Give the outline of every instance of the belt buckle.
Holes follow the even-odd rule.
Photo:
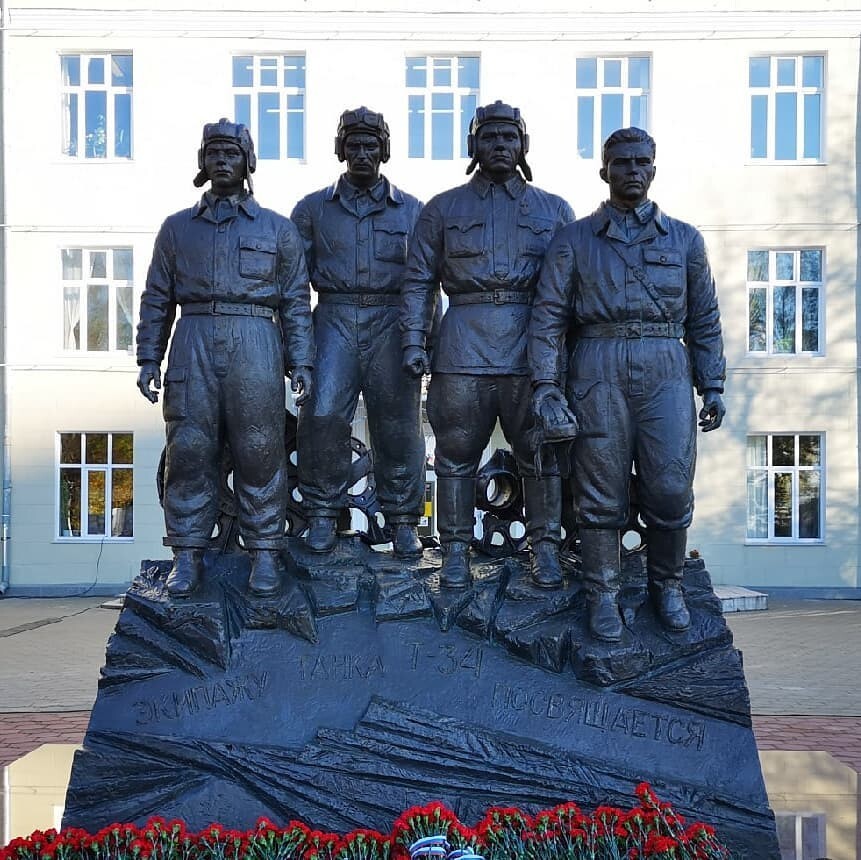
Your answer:
[[[364,293],[359,293],[359,307],[367,307],[373,305],[373,295]]]
[[[625,338],[642,338],[642,325],[640,321],[631,321],[626,323],[625,324]]]
[[[501,305],[505,303],[501,294],[505,291],[498,289],[494,289],[493,294],[493,303],[496,305]]]
[[[207,307],[207,313],[210,315],[217,315],[216,304],[218,303],[214,300],[213,300],[206,303]]]

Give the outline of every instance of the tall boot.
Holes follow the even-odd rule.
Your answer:
[[[249,592],[257,596],[266,597],[276,594],[280,590],[282,576],[285,571],[284,564],[278,551],[269,549],[257,549],[251,551],[252,559],[248,587]]]
[[[197,588],[202,577],[203,561],[203,550],[198,548],[180,547],[173,547],[174,561],[166,581],[166,586],[169,596],[175,598],[185,598],[190,596]]]
[[[563,576],[559,561],[559,546],[561,542],[561,479],[557,476],[548,476],[543,478],[531,477],[523,477],[523,484],[526,515],[526,530],[531,550],[531,575],[534,585],[545,588],[557,588],[562,585]]]
[[[619,584],[621,574],[620,543],[619,531],[615,529],[582,528],[580,532],[582,575],[586,588],[589,613],[589,631],[595,638],[608,642],[619,642],[624,630],[618,606]]]
[[[685,603],[682,587],[682,580],[685,556],[687,529],[661,530],[649,528],[647,535],[647,568],[650,594],[656,613],[664,627],[672,631],[684,631],[690,626],[690,614]]]
[[[468,587],[471,581],[469,569],[469,548],[473,533],[476,478],[437,477],[437,521],[443,553],[443,565],[440,572],[440,585],[445,588],[460,589]]]

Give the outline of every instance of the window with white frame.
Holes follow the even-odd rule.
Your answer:
[[[778,541],[793,542],[820,541],[823,536],[823,458],[824,436],[820,434],[753,434],[747,437],[747,540]]]
[[[649,122],[650,56],[627,56],[623,57],[582,57],[576,59],[575,76],[577,123],[577,145],[579,157],[586,159],[600,157],[602,144],[612,132],[620,128],[634,126],[648,131]]]
[[[826,849],[825,839],[826,833],[826,815],[821,813],[776,813],[775,817],[781,860],[823,860]]]
[[[449,160],[468,157],[467,142],[469,127],[478,103],[480,60],[479,56],[421,56],[406,58],[406,84],[408,99],[408,157],[413,158],[429,157],[433,160]]]
[[[61,249],[63,296],[63,348],[68,351],[85,352],[127,352],[133,343],[133,248],[86,248],[74,247]]]
[[[303,159],[305,155],[305,74],[306,66],[304,54],[274,55],[246,55],[233,57],[232,79],[235,121],[246,125],[252,133],[257,157],[261,159]]]
[[[104,158],[132,158],[132,108],[133,58],[131,53],[82,54],[66,54],[60,57],[61,65],[63,110],[63,154],[72,157],[91,159]]]
[[[823,249],[808,248],[804,249],[768,249],[748,251],[747,261],[748,315],[748,352],[755,353],[788,355],[795,354],[819,354],[822,350],[821,313],[823,281]]]
[[[823,160],[824,55],[798,55],[794,56],[757,56],[749,58],[750,125],[750,155],[752,160],[781,161],[805,161],[818,162]]]
[[[57,536],[61,538],[94,539],[133,538],[133,434],[112,432],[59,432],[58,437],[58,470],[57,474],[58,526]]]

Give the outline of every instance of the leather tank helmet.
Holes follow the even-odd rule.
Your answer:
[[[336,155],[341,162],[346,160],[344,148],[346,137],[353,133],[366,133],[374,135],[380,141],[381,149],[381,162],[386,163],[390,156],[390,135],[389,128],[381,113],[373,112],[363,105],[355,109],[344,111],[340,118],[334,143]]]
[[[529,149],[529,136],[526,131],[526,126],[519,109],[498,100],[492,104],[478,107],[471,122],[467,142],[467,151],[471,161],[466,171],[467,175],[473,172],[478,163],[476,152],[475,141],[477,133],[483,125],[493,122],[503,122],[512,124],[516,127],[520,136],[522,146],[520,158],[517,164],[526,180],[532,181],[532,171],[526,161],[525,157]]]
[[[233,143],[239,146],[245,156],[246,164],[246,179],[250,193],[253,194],[253,187],[251,175],[256,169],[256,157],[253,141],[249,131],[244,124],[231,122],[226,118],[220,118],[218,122],[205,124],[203,130],[201,143],[198,152],[198,165],[199,171],[193,182],[196,187],[202,187],[208,180],[204,165],[205,152],[207,145],[215,141],[225,141]]]

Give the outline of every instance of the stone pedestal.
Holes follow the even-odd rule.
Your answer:
[[[742,665],[701,559],[687,561],[684,584],[693,624],[685,633],[669,634],[658,625],[646,596],[642,557],[633,554],[626,561],[622,603],[627,632],[619,645],[602,644],[589,637],[574,557],[565,561],[570,576],[561,590],[533,588],[523,558],[473,561],[474,585],[465,592],[439,589],[439,554],[428,550],[419,562],[405,564],[344,537],[331,557],[311,556],[294,540],[287,553],[290,574],[277,598],[261,599],[245,595],[249,561],[242,553],[206,556],[206,584],[190,601],[171,601],[163,588],[169,562],[146,562],[131,589],[111,640],[89,729],[73,768],[63,824],[97,829],[113,821],[142,821],[152,814],[182,818],[194,829],[216,820],[232,827],[250,827],[261,814],[282,822],[295,817],[326,830],[344,831],[363,826],[387,831],[402,809],[437,798],[451,806],[464,822],[474,823],[490,804],[516,805],[532,812],[572,798],[588,809],[602,803],[628,807],[642,779],[686,817],[710,822],[733,849],[764,860],[780,856],[757,756]]]

